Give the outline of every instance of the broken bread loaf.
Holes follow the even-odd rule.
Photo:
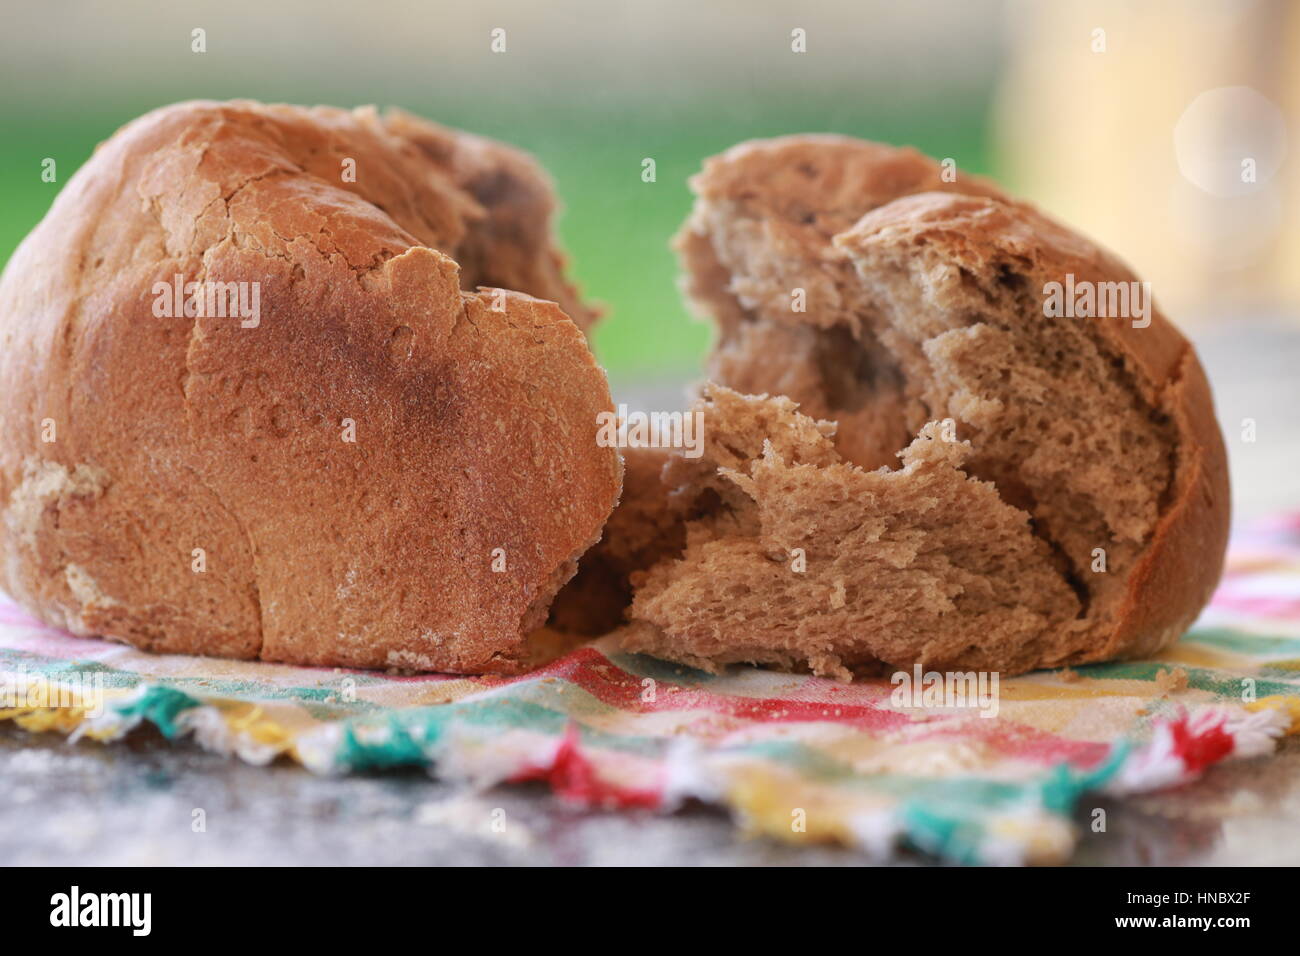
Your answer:
[[[608,386],[579,328],[593,320],[564,279],[550,233],[551,190],[533,161],[512,149],[398,114],[195,101],[154,111],[118,131],[66,185],[47,216],[16,252],[0,281],[0,375],[6,434],[0,453],[0,586],[52,625],[149,649],[311,664],[477,672],[518,670],[528,659],[526,635],[544,622],[551,600],[603,527],[620,493],[621,465],[617,450],[595,444],[596,416],[612,409]]]
[[[678,241],[691,296],[719,329],[708,370],[715,381],[740,391],[789,397],[811,418],[835,421],[834,448],[782,400],[761,414],[735,399],[708,401],[710,475],[691,465],[691,480],[720,511],[687,525],[684,551],[646,571],[633,599],[631,645],[699,665],[744,660],[797,664],[840,675],[859,665],[980,667],[1005,671],[1149,654],[1176,640],[1208,600],[1221,571],[1230,514],[1225,453],[1205,376],[1191,346],[1155,307],[1148,290],[1112,255],[981,180],[950,176],[921,154],[839,137],[793,137],[742,145],[709,162],[694,182],[697,204]],[[1085,297],[1062,308],[1060,289],[1093,291],[1092,308]],[[807,571],[792,572],[789,548],[806,552]],[[939,443],[933,423],[949,422],[954,442]],[[688,493],[663,471],[676,500]]]

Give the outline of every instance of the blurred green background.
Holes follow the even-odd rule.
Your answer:
[[[512,142],[534,153],[554,176],[564,207],[557,227],[583,293],[609,310],[595,336],[596,350],[615,384],[690,378],[709,343],[707,326],[690,317],[678,293],[676,261],[667,244],[691,207],[686,181],[705,158],[743,139],[807,131],[832,131],[916,146],[973,172],[989,171],[988,113],[996,84],[1001,3],[918,3],[902,11],[887,3],[660,3],[641,10],[602,2],[484,3],[471,10],[430,3],[189,2],[180,4],[119,1],[112,4],[69,2],[6,6],[0,91],[0,260],[4,260],[45,212],[58,189],[115,128],[155,106],[190,98],[248,98],[310,104],[400,106],[437,121]],[[59,183],[41,182],[41,161],[56,158]],[[506,53],[490,52],[490,33],[506,29]],[[192,29],[205,29],[207,53],[191,52]],[[791,30],[806,30],[807,53],[793,53]],[[657,182],[642,182],[642,160],[656,160]]]
[[[5,260],[91,150],[123,123],[152,108],[187,98],[247,98],[308,104],[399,106],[441,122],[514,143],[536,154],[553,175],[565,207],[558,226],[579,285],[609,310],[594,343],[616,386],[687,381],[698,372],[708,327],[690,318],[677,292],[677,266],[667,244],[691,206],[686,181],[705,158],[747,138],[829,131],[915,146],[968,172],[989,174],[1128,258],[1184,327],[1210,327],[1241,309],[1284,308],[1294,316],[1300,303],[1300,180],[1289,144],[1300,140],[1300,7],[1294,0],[915,0],[902,4],[889,0],[662,0],[646,5],[599,0],[478,0],[472,5],[404,0],[183,0],[0,1],[0,260]],[[1258,163],[1259,179],[1247,187],[1237,179],[1242,156]],[[58,183],[41,182],[41,161],[58,161]],[[643,159],[656,161],[656,182],[641,181]],[[490,48],[495,29],[505,30],[505,53]],[[192,50],[195,29],[205,30],[206,52]],[[806,53],[791,49],[795,30],[803,31]]]

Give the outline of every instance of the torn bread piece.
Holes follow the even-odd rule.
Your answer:
[[[1047,545],[1031,533],[1029,515],[1003,501],[992,484],[969,476],[962,468],[973,452],[970,443],[945,439],[940,423],[928,423],[900,455],[901,467],[868,471],[842,459],[832,443],[833,425],[803,416],[789,399],[744,395],[711,384],[697,407],[705,414],[705,455],[698,460],[676,459],[667,476],[674,496],[692,499],[702,515],[685,523],[686,544],[682,553],[634,576],[635,594],[624,647],[710,669],[737,661],[809,668],[817,674],[846,678],[856,669],[877,665],[1022,670],[1069,653],[1079,602]]]
[[[698,201],[678,240],[690,295],[719,331],[708,369],[713,380],[740,391],[788,396],[812,417],[836,422],[834,446],[844,460],[868,469],[891,468],[897,454],[939,488],[932,454],[916,444],[944,421],[970,449],[938,456],[945,467],[981,484],[1018,515],[1038,557],[1015,575],[986,576],[1001,601],[1040,631],[968,630],[954,589],[926,591],[954,602],[913,644],[882,646],[891,665],[909,660],[1008,670],[1151,654],[1178,639],[1208,600],[1221,572],[1230,516],[1226,457],[1207,381],[1193,349],[1160,312],[1146,287],[1114,256],[976,177],[947,177],[941,165],[916,153],[841,137],[811,136],[743,144],[710,161],[692,183]],[[652,594],[690,599],[701,577],[673,586],[660,563],[634,598],[633,617],[660,630],[633,640],[665,656],[719,662],[755,654],[748,633],[762,614],[727,614],[723,603],[691,625]],[[804,594],[763,631],[773,663],[820,659],[814,666],[836,673],[861,659],[840,652],[830,626],[805,645]],[[751,602],[750,589],[768,586],[767,608],[790,599],[782,574],[727,582],[739,569],[697,526],[684,551],[691,567],[709,551],[716,592]],[[752,470],[719,461],[724,472],[707,479],[711,492],[734,505],[743,486],[771,491],[775,475],[796,464],[772,435],[774,461],[751,446]],[[769,510],[733,506],[724,520],[743,523],[752,547],[781,522],[778,499],[759,495]],[[948,479],[946,505],[956,521],[978,526],[989,514],[982,495]],[[848,481],[798,491],[806,520],[846,505]],[[862,509],[874,516],[884,493],[874,480],[852,479]],[[1093,309],[1062,308],[1062,289],[1092,291]],[[878,608],[873,593],[850,592],[846,580],[843,600]],[[936,612],[902,603],[894,610],[903,617]],[[727,469],[746,480],[717,488]],[[980,593],[974,581],[961,581],[961,595]],[[896,496],[892,502],[914,519],[910,505]],[[820,581],[839,602],[839,584]],[[923,522],[916,535],[938,534]],[[778,650],[780,629],[791,643]],[[846,632],[838,642],[866,639]]]

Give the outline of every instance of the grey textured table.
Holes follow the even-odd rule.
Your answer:
[[[867,861],[859,853],[830,847],[797,848],[745,837],[718,811],[698,806],[670,816],[580,811],[557,804],[541,787],[507,787],[472,796],[415,771],[325,779],[284,763],[261,769],[201,751],[191,743],[173,745],[147,731],[111,748],[85,741],[70,745],[54,734],[35,737],[8,725],[0,730],[0,804],[6,808],[0,835],[0,859],[7,864],[162,864],[381,865],[500,864],[553,865],[778,864],[856,865]],[[1268,865],[1300,862],[1300,740],[1291,737],[1274,757],[1223,765],[1190,786],[1161,795],[1088,804],[1080,809],[1081,842],[1075,863]],[[1093,834],[1085,825],[1094,805],[1107,808],[1107,832]],[[495,834],[487,824],[496,809],[505,810],[506,828]],[[195,808],[204,810],[204,832],[192,829]]]
[[[743,836],[720,811],[696,806],[673,816],[587,812],[559,805],[540,786],[502,788],[472,797],[416,771],[322,779],[287,763],[261,769],[203,752],[192,741],[171,745],[151,731],[109,747],[89,742],[71,744],[56,734],[32,735],[5,724],[0,727],[0,861],[9,864],[646,864],[804,864],[855,865],[866,861],[859,853],[831,848],[793,848]],[[1081,824],[1094,805],[1108,808],[1108,831],[1095,835],[1084,825],[1076,864],[1300,864],[1300,741],[1292,737],[1273,757],[1222,765],[1192,785],[1168,793],[1093,804],[1080,809]],[[1236,512],[1244,518],[1300,505],[1293,478],[1300,458],[1300,376],[1300,331],[1254,324],[1201,340],[1232,457]],[[637,407],[662,407],[680,391],[674,387],[620,397]],[[1258,439],[1250,444],[1239,441],[1242,418],[1256,419]],[[486,823],[495,809],[505,810],[506,828],[495,834]],[[194,810],[202,809],[206,829],[194,832]]]

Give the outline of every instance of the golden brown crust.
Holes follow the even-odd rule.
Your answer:
[[[618,495],[622,465],[615,450],[595,446],[596,415],[612,408],[607,385],[579,330],[556,305],[516,292],[461,292],[462,272],[449,255],[473,241],[486,213],[457,177],[404,138],[413,120],[390,132],[373,113],[240,103],[183,103],[141,117],[101,147],[14,256],[0,281],[0,364],[11,437],[0,449],[0,582],[19,601],[52,623],[153,649],[306,663],[480,672],[516,670],[526,658],[525,632],[544,621],[546,606],[602,527]],[[247,328],[236,318],[157,315],[157,287],[177,275],[193,281],[257,283],[261,320]],[[356,182],[339,177],[345,160],[355,160]],[[53,423],[56,441],[41,441],[42,422]]]
[[[553,185],[548,175],[531,156],[506,144],[444,127],[395,108],[385,113],[381,120],[386,131],[412,143],[480,206],[483,216],[472,221],[463,239],[451,250],[445,250],[461,267],[462,288],[493,287],[527,291],[531,296],[556,302],[579,327],[587,332],[601,313],[582,299],[562,271],[566,260],[553,243],[552,224],[557,206]]]
[[[749,216],[777,219],[792,225],[802,225],[828,238],[849,228],[866,212],[906,195],[922,192],[944,191],[1006,199],[1002,191],[990,181],[944,165],[910,147],[901,148],[834,134],[805,134],[743,142],[706,161],[702,172],[690,180],[693,191],[704,202],[730,201],[745,206]]]
[[[1160,520],[1151,542],[1132,575],[1110,640],[1078,659],[1099,660],[1115,657],[1148,657],[1178,640],[1207,604],[1221,576],[1230,524],[1230,490],[1225,448],[1215,415],[1209,384],[1192,348],[1185,351],[1181,368],[1166,390],[1166,406],[1178,422],[1181,437],[1175,483],[1170,492],[1171,504]]]

